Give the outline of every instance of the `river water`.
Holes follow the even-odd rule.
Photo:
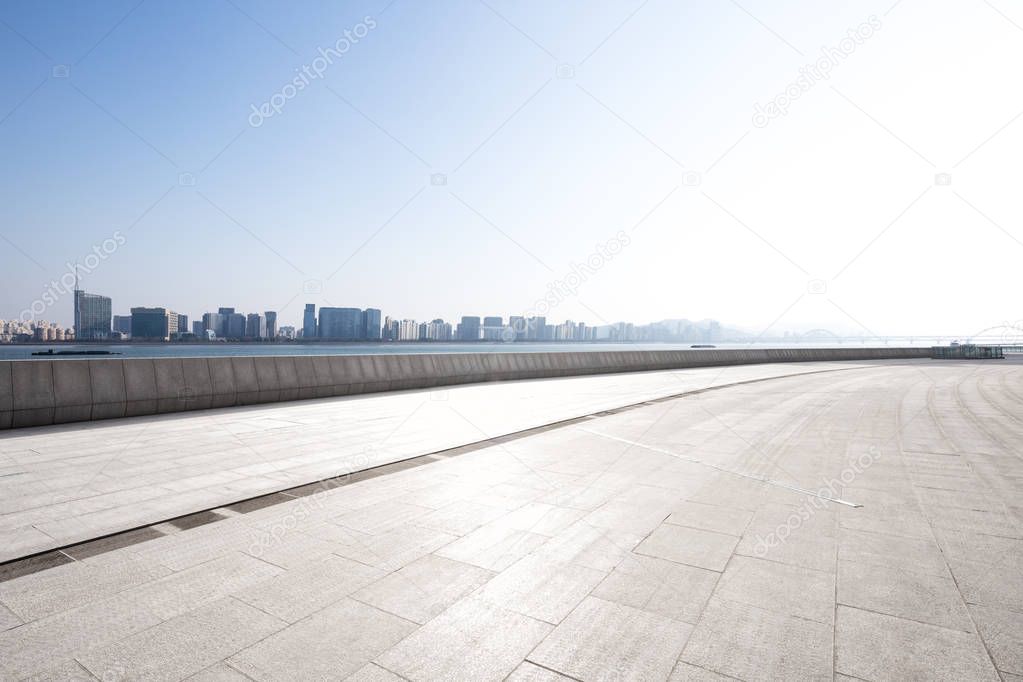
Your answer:
[[[135,357],[139,358],[304,355],[358,355],[416,353],[553,352],[579,352],[645,350],[672,350],[691,349],[691,343],[509,343],[400,343],[278,343],[272,344],[250,343],[192,343],[136,344],[128,343],[108,344],[0,344],[0,360],[25,359],[41,359],[31,353],[53,348],[55,352],[63,350],[106,350],[121,354],[109,357]],[[867,348],[886,347],[886,343],[874,341],[849,341],[844,343],[716,343],[716,348]],[[901,339],[891,342],[891,346],[930,346],[936,344],[932,338],[911,342]],[[69,356],[68,359],[93,359],[106,356]]]

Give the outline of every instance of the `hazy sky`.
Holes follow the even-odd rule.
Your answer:
[[[84,288],[113,297],[115,314],[137,305],[162,305],[194,317],[223,305],[247,311],[280,310],[281,324],[300,323],[302,303],[381,308],[386,315],[420,318],[529,313],[555,281],[568,281],[546,317],[601,322],[710,317],[757,332],[818,327],[853,333],[969,333],[1023,317],[1019,283],[1023,253],[1023,87],[1023,8],[1007,0],[911,0],[871,2],[465,0],[344,2],[74,0],[0,3],[0,318],[17,317],[75,262],[98,250]],[[41,317],[70,324],[72,298],[64,295]]]

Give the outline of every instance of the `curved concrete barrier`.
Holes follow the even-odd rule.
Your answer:
[[[648,351],[592,351],[374,355],[352,356],[278,356],[195,358],[20,360],[0,362],[0,429],[13,428],[222,407],[479,382],[758,363],[930,358],[930,348],[841,349],[735,349]]]

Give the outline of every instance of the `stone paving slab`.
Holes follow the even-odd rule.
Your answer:
[[[1019,681],[1023,676],[1023,592],[1021,520],[1016,501],[1023,492],[1023,462],[1013,435],[1023,413],[1023,366],[1009,362],[887,365],[850,372],[775,379],[650,404],[361,478],[276,498],[276,504],[246,504],[155,526],[153,532],[88,545],[0,572],[0,679],[397,680],[870,680],[923,679]],[[995,514],[955,520],[953,503]],[[939,459],[952,476],[932,473]]]
[[[664,679],[670,674],[693,626],[641,610],[588,596],[579,605],[529,656],[530,661],[577,679],[598,679],[607,678],[629,680]]]
[[[238,670],[256,680],[281,680],[342,678],[357,671],[379,654],[395,645],[417,629],[416,624],[348,598],[343,598],[293,625],[266,638],[229,658],[228,662]]]
[[[835,636],[836,646],[836,670],[861,679],[891,678],[896,679],[972,680],[998,680],[999,676],[978,635],[950,630],[891,616],[840,606],[838,610]]]

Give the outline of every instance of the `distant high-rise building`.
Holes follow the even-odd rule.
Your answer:
[[[399,324],[397,320],[393,320],[389,315],[384,320],[382,328],[381,336],[383,340],[392,341],[398,340],[398,332]]]
[[[204,336],[205,332],[203,322],[197,320],[192,322],[192,331],[193,335],[200,338]]]
[[[363,325],[363,311],[357,308],[347,308],[321,307],[319,313],[318,338],[347,341],[364,340],[365,336]]]
[[[277,325],[277,311],[265,311],[264,316],[265,314],[266,338],[272,339],[277,338],[278,334]]]
[[[142,307],[131,308],[132,323],[131,328],[131,333],[133,340],[148,340],[167,341],[173,333],[177,333],[177,314],[164,308],[156,307],[152,308]]]
[[[528,337],[528,325],[526,319],[522,316],[511,316],[509,319],[509,328],[513,334],[506,335],[512,338],[507,338],[504,340],[525,341]]]
[[[245,336],[247,323],[246,316],[236,312],[235,308],[231,307],[220,307],[215,317],[209,320],[217,326],[206,326],[207,331],[212,329],[218,337],[234,339],[241,339]],[[206,320],[206,316],[204,314],[204,324]]]
[[[290,339],[296,339],[296,331],[295,327],[286,325],[280,327],[278,331],[279,338]]]
[[[527,331],[526,340],[531,340],[535,341],[549,339],[545,317],[532,317],[527,320]]]
[[[484,340],[495,341],[501,340],[504,329],[502,317],[491,316],[484,317],[482,334]]]
[[[427,330],[426,339],[433,341],[450,341],[452,338],[452,329],[450,324],[445,322],[441,319],[435,319],[427,325]]]
[[[579,340],[576,335],[577,333],[577,325],[570,320],[569,320],[560,325],[551,326],[553,340],[568,341]]]
[[[236,313],[227,316],[225,323],[225,331],[228,338],[236,339],[244,337],[247,322],[245,314]]]
[[[264,318],[257,313],[250,313],[246,319],[245,338],[252,339],[258,339],[263,338],[264,326]]]
[[[364,338],[372,341],[381,339],[381,311],[378,309],[368,308],[363,311],[363,318]]]
[[[305,304],[303,322],[303,331],[302,335],[304,339],[312,339],[318,337],[317,330],[316,311],[315,304],[310,303]]]
[[[216,337],[225,337],[225,316],[219,313],[205,313],[202,318],[203,330],[204,333],[212,332]]]
[[[611,340],[620,342],[625,341],[636,341],[638,337],[635,326],[632,323],[620,322],[610,326],[610,336]]]
[[[111,329],[112,307],[111,298],[95,294],[90,294],[78,289],[77,284],[74,293],[74,321],[76,340],[96,340],[109,338]]]
[[[189,319],[187,315],[179,314],[177,317],[177,330],[179,334],[184,334],[189,332]]]
[[[219,336],[231,339],[242,339],[246,332],[247,320],[245,314],[237,313],[233,307],[222,307],[218,309],[218,313],[222,318],[222,328],[218,335]]]
[[[131,315],[115,315],[113,318],[113,330],[122,334],[130,335],[131,331]]]
[[[419,339],[418,328],[415,320],[411,319],[403,319],[399,324],[399,333],[398,340],[403,341],[415,341]]]
[[[480,338],[480,318],[476,316],[463,316],[457,328],[457,338],[461,341],[478,341]]]

